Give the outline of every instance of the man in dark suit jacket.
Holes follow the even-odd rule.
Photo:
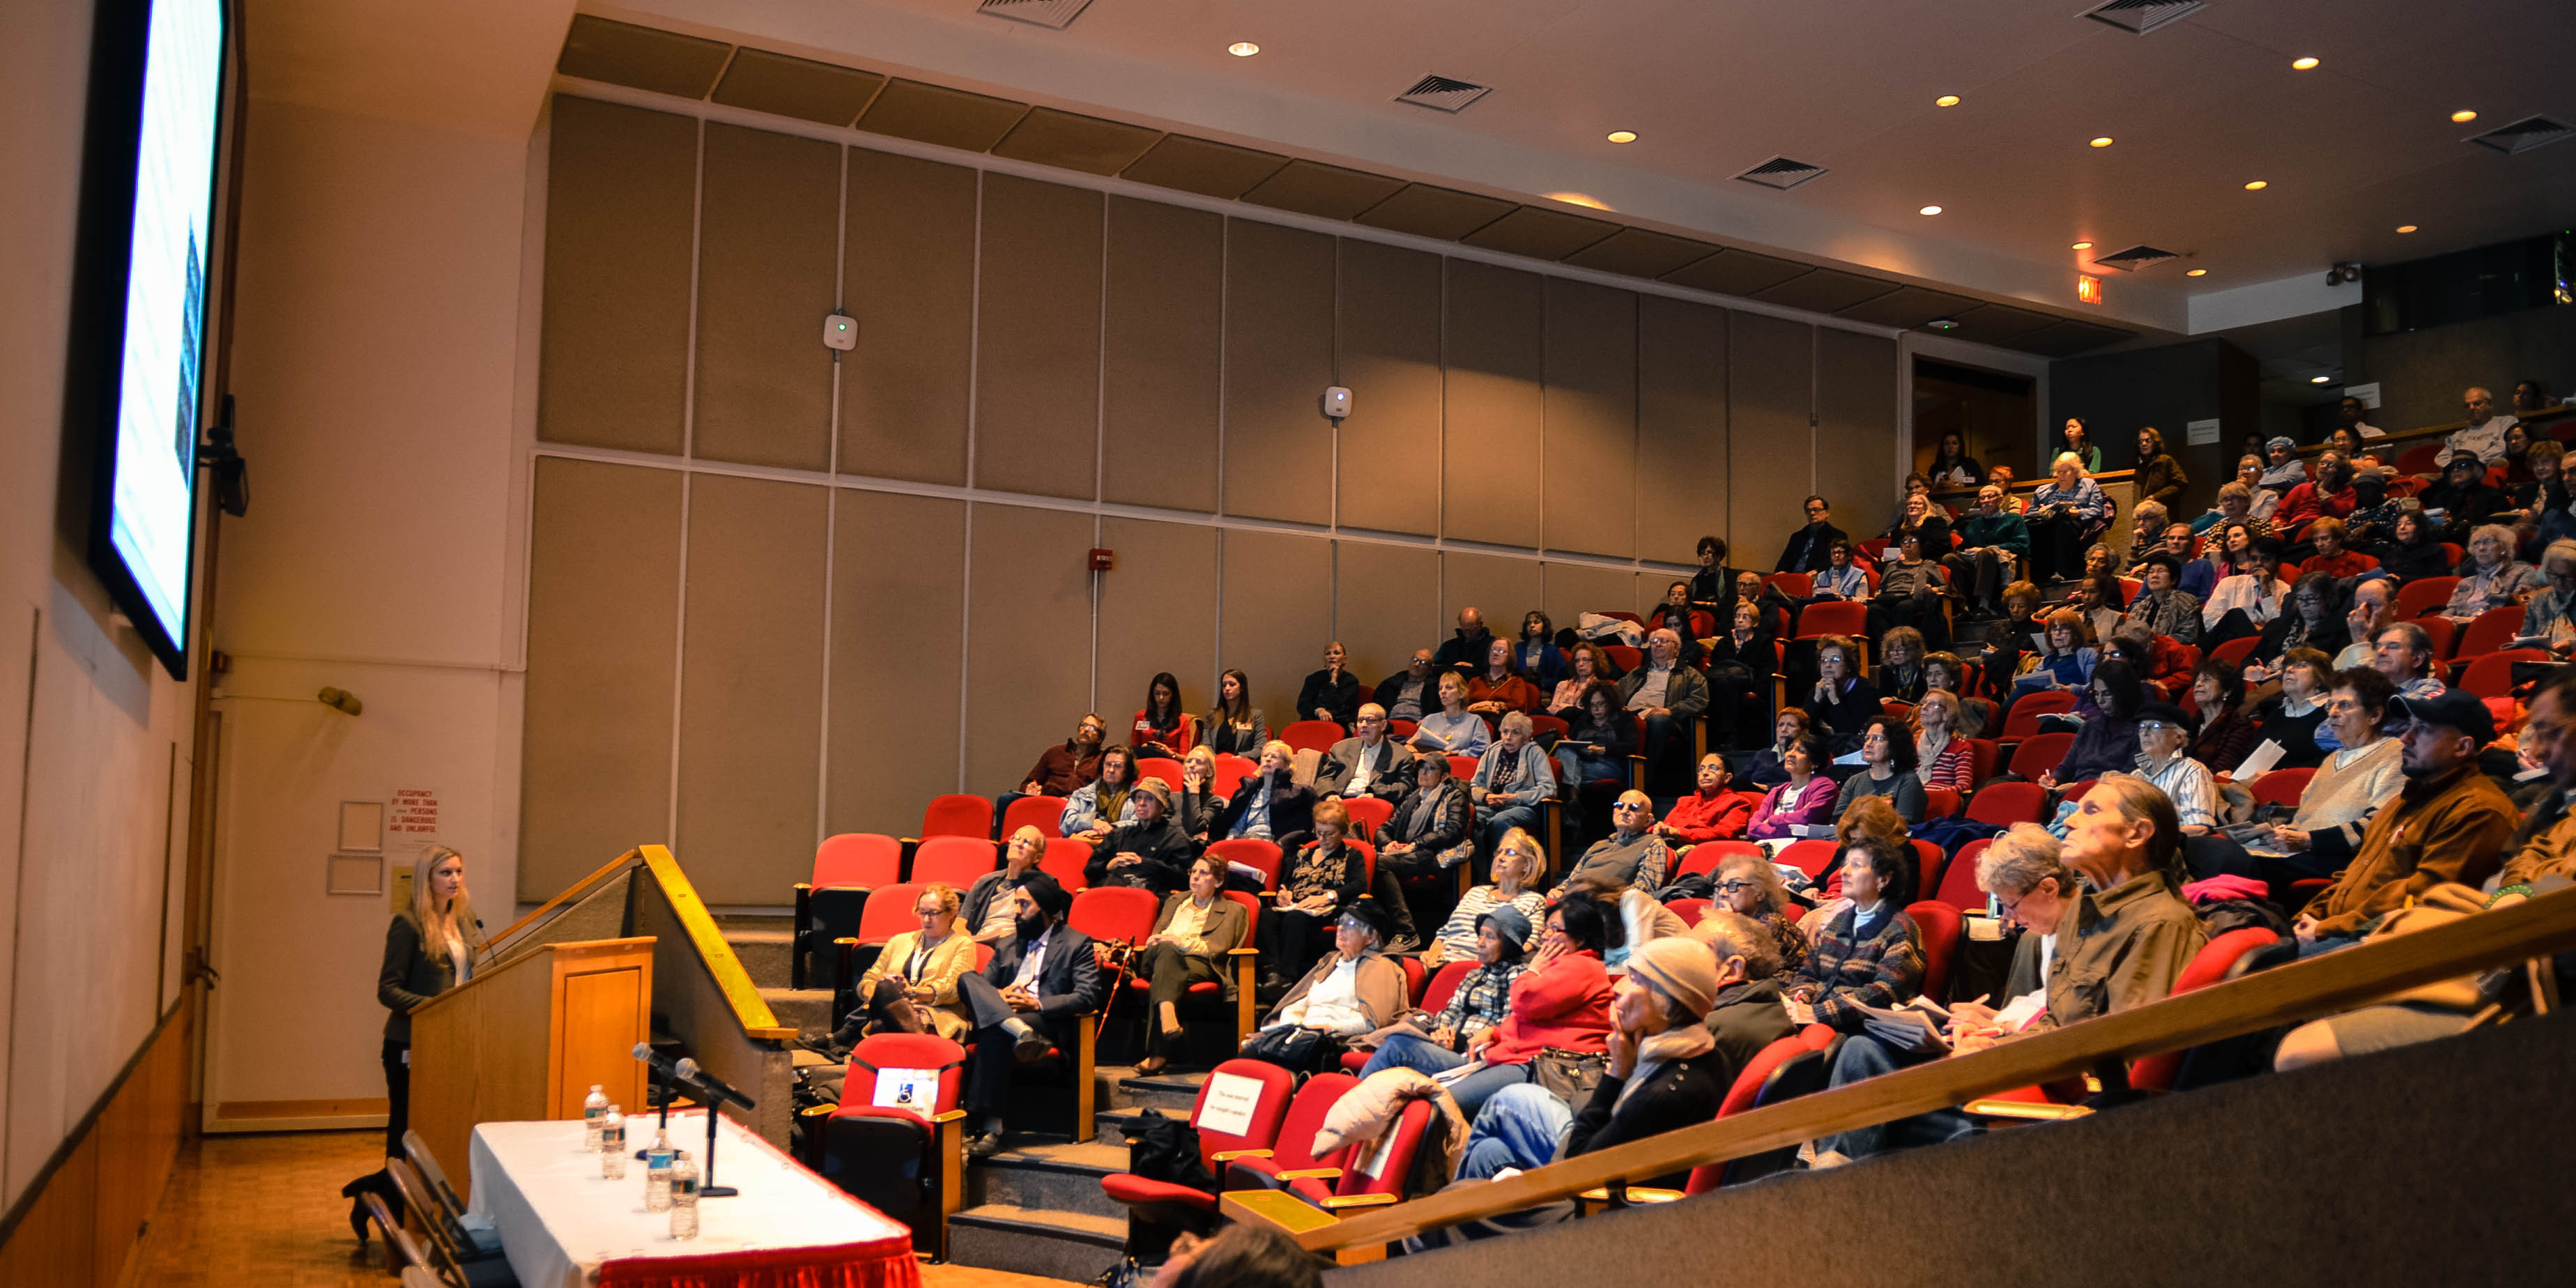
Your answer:
[[[1093,940],[1064,923],[1073,898],[1044,871],[1031,871],[1012,895],[1018,911],[1018,934],[1000,944],[985,971],[960,977],[958,991],[975,1024],[965,1072],[966,1102],[974,1134],[967,1148],[971,1157],[988,1158],[1002,1149],[1003,1116],[1014,1066],[1045,1059],[1051,1048],[1068,1056],[1077,1049],[1082,1017],[1100,1007],[1105,989]]]
[[[1846,534],[1831,524],[1829,506],[1823,497],[1810,495],[1804,502],[1807,524],[1790,535],[1775,569],[1781,572],[1820,572],[1828,566],[1830,549],[1835,541],[1848,539]]]
[[[1394,802],[1412,785],[1414,755],[1410,748],[1386,737],[1387,720],[1384,708],[1373,702],[1361,705],[1357,714],[1358,736],[1334,742],[1316,776],[1314,788],[1317,799],[1363,795]],[[1352,785],[1364,765],[1370,777],[1364,789],[1355,791]]]
[[[1412,653],[1407,670],[1398,672],[1380,683],[1373,692],[1373,701],[1388,713],[1389,719],[1410,719],[1418,721],[1422,715],[1441,710],[1438,700],[1431,649],[1421,648]],[[1412,702],[1408,707],[1405,702],[1407,687],[1412,689]]]

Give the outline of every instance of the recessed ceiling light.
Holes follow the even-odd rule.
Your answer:
[[[2319,385],[2328,384],[2332,378],[2328,375],[2321,374],[2309,377],[2309,383]]]
[[[2094,148],[2107,148],[2113,144],[2114,140],[2111,136],[2096,136],[2089,141],[2089,145]]]
[[[1228,53],[1238,57],[1247,57],[1255,55],[1260,52],[1260,46],[1254,42],[1246,41],[1239,41],[1228,45]]]
[[[2320,60],[2312,56],[2304,56],[2293,60],[2292,67],[2297,70],[2309,70],[2319,66]]]
[[[1927,205],[1920,208],[1918,213],[1927,216],[1934,216],[1942,213],[1943,209],[1940,205]]]
[[[2450,114],[2450,120],[2456,123],[2466,123],[2474,121],[2479,113],[2473,110],[2462,109]]]
[[[1635,132],[1626,130],[1620,130],[1609,133],[1606,140],[1614,144],[1624,144],[1636,141],[1639,136]]]
[[[1547,199],[1610,212],[1613,209],[1600,200],[1587,194],[1575,191],[1561,191],[1544,194]]]
[[[1923,325],[1928,329],[1943,331],[1955,330],[1960,324],[1954,319],[1945,317],[1931,320]]]
[[[2186,271],[2186,276],[2191,277],[2201,277],[2206,275],[2208,270],[2204,268],[2195,268]]]
[[[2410,234],[2418,231],[2418,226],[2411,224],[2398,226],[2395,231],[2400,234]]]
[[[2269,185],[2266,180],[2259,180],[2250,181],[2245,184],[2244,188],[2249,191],[2257,191],[2265,189]]]
[[[1935,99],[1935,106],[1944,108],[1956,106],[1962,101],[1959,95],[1943,95]]]
[[[2079,240],[2071,244],[2071,249],[2078,250],[2084,250],[2089,249],[2095,244],[2089,240]]]

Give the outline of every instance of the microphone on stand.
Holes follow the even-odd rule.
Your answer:
[[[689,1082],[708,1099],[705,1180],[698,1191],[701,1198],[737,1196],[737,1187],[713,1185],[720,1102],[728,1100],[747,1110],[754,1108],[752,1101],[703,1069],[692,1058],[683,1058],[674,1065],[675,1075]]]
[[[639,1042],[632,1049],[631,1053],[635,1059],[646,1064],[649,1072],[665,1085],[666,1089],[661,1099],[657,1124],[657,1134],[667,1137],[667,1125],[671,1101],[682,1079],[679,1070],[671,1060],[655,1051],[649,1043]],[[636,1150],[635,1158],[645,1159],[649,1153],[649,1147]]]
[[[694,1084],[712,1098],[729,1101],[746,1110],[757,1108],[753,1101],[703,1069],[692,1058],[682,1058],[675,1066],[676,1076]]]

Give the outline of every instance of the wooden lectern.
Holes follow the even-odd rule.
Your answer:
[[[482,1122],[579,1118],[590,1086],[596,1084],[632,1118],[644,1114],[647,1068],[632,1056],[632,1048],[650,1037],[654,937],[547,943],[515,953],[413,1011],[410,1121],[453,1180],[470,1186],[468,1152],[471,1130]]]

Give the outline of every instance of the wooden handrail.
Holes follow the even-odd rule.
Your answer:
[[[487,941],[486,956],[499,952],[508,939],[603,880],[642,858],[642,850],[630,850],[590,873],[558,893]]]
[[[1661,1176],[1920,1113],[1956,1107],[1980,1096],[2075,1076],[2117,1059],[2135,1059],[2348,1010],[2400,991],[2576,947],[2576,890],[2564,890],[2432,928],[2263,971],[2152,1004],[1961,1056],[1938,1060],[1847,1086],[1558,1162],[1488,1184],[1447,1190],[1359,1216],[1293,1228],[1271,1220],[1311,1251],[1345,1254],[1344,1260],[1371,1260],[1386,1244],[1425,1231],[1564,1199],[1616,1181]],[[1236,1220],[1270,1220],[1261,1207],[1226,1196],[1222,1209]]]
[[[703,902],[667,847],[645,844],[639,852],[685,932],[748,1037],[784,1041],[797,1037],[798,1029],[780,1024],[715,923]]]

